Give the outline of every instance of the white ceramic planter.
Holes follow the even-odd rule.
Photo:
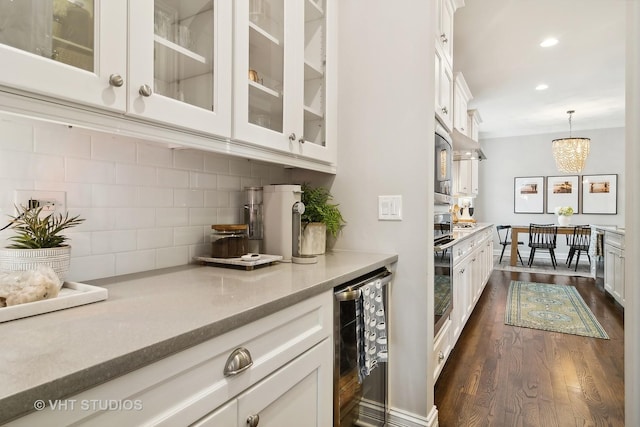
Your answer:
[[[63,283],[69,271],[71,247],[69,245],[55,248],[25,249],[20,249],[0,248],[0,271],[22,271],[33,270],[39,265],[46,265],[51,267],[56,273]]]
[[[568,226],[571,222],[571,216],[562,215],[558,215],[558,224],[562,226]]]
[[[303,230],[302,234],[301,249],[301,255],[323,255],[326,251],[326,224],[316,222],[302,225]]]

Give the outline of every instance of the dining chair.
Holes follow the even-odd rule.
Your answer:
[[[591,230],[590,226],[575,226],[571,241],[567,263],[567,264],[570,269],[573,258],[577,252],[576,262],[575,267],[575,271],[577,271],[579,261],[582,251],[585,251],[588,257],[589,263],[591,262],[589,251],[591,238]]]
[[[496,228],[500,243],[502,245],[502,249],[499,261],[500,264],[501,262],[506,248],[511,246],[512,243],[510,239],[511,225],[497,225]],[[518,248],[517,251],[517,255],[521,263],[524,267],[524,264]],[[524,242],[518,240],[517,245],[524,245]]]
[[[531,223],[529,227],[529,242],[528,246],[531,248],[528,263],[529,267],[531,267],[533,263],[535,255],[537,249],[548,249],[553,266],[556,270],[557,263],[555,253],[557,238],[557,226],[553,224],[535,224]]]

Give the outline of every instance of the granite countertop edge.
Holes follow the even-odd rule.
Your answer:
[[[128,373],[191,347],[199,344],[300,302],[375,270],[397,262],[398,258],[397,254],[374,254],[375,261],[363,264],[352,270],[342,272],[336,276],[327,278],[312,285],[270,301],[238,312],[195,329],[186,331],[170,338],[138,349],[134,351],[77,371],[0,399],[0,405],[3,409],[0,413],[0,425],[33,412],[34,401],[46,397],[53,400],[66,398]],[[130,277],[153,277],[164,272],[173,273],[199,267],[192,265],[188,265],[159,270],[90,281],[86,283],[98,286],[104,286],[126,280]]]

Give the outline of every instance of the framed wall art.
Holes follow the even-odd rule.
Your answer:
[[[572,207],[575,213],[579,213],[579,176],[548,176],[546,185],[547,195],[547,203],[546,212],[554,214],[557,207]]]
[[[544,213],[544,177],[541,176],[537,177],[514,177],[514,213]]]
[[[612,174],[608,175],[582,175],[582,214],[617,214],[617,174]]]

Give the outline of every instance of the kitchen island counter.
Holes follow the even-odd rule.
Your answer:
[[[339,251],[334,251],[318,257],[318,263],[310,265],[282,263],[249,271],[197,265],[191,265],[91,281],[87,283],[108,288],[109,296],[105,301],[0,324],[1,348],[0,363],[0,424],[32,411],[36,401],[42,400],[46,403],[67,397],[147,365],[167,356],[208,340],[309,298],[378,268],[391,265],[397,261],[397,255]]]

